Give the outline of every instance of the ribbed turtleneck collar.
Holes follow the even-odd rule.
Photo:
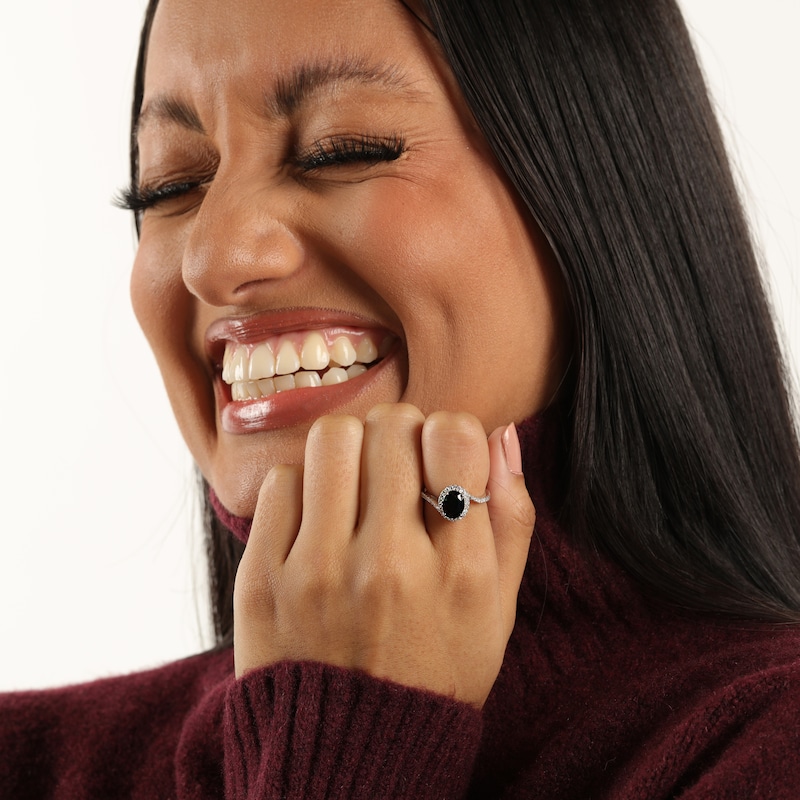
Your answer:
[[[246,544],[249,537],[252,524],[252,518],[238,516],[229,511],[222,503],[212,487],[209,485],[208,491],[209,495],[209,500],[214,511],[221,523],[237,538],[241,541]]]

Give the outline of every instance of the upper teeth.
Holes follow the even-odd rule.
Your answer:
[[[227,343],[224,354],[222,376],[224,381],[232,386],[232,400],[254,399],[290,389],[329,385],[345,381],[366,371],[366,366],[386,354],[392,343],[392,337],[386,336],[378,347],[373,336],[367,332],[315,331],[304,333],[293,333],[275,337],[254,345]]]

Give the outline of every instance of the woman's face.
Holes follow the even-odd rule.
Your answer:
[[[493,161],[428,34],[399,1],[380,0],[161,0],[151,34],[139,131],[141,199],[146,205],[132,280],[133,307],[157,358],[180,428],[202,472],[231,512],[251,516],[262,479],[274,463],[302,463],[307,428],[320,415],[345,412],[362,418],[377,403],[405,401],[428,413],[438,409],[471,411],[488,430],[542,409],[553,397],[564,364],[557,285],[549,251]]]

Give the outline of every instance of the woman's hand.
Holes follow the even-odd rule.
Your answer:
[[[435,412],[426,419],[413,405],[397,404],[375,406],[364,423],[352,416],[327,416],[316,421],[308,434],[304,467],[284,466],[273,467],[263,483],[247,547],[235,582],[235,648],[236,675],[283,660],[310,660],[363,670],[371,675],[430,690],[482,707],[495,682],[514,623],[517,597],[536,515],[520,472],[519,448],[514,427],[496,429],[487,440],[478,419],[463,413]],[[488,504],[472,504],[466,517],[453,523],[420,497],[422,483],[434,497],[447,485],[459,484],[477,497],[491,491]]]

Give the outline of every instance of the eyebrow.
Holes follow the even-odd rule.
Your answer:
[[[205,133],[204,128],[196,112],[189,104],[170,95],[158,95],[148,102],[138,116],[135,127],[134,136],[138,137],[139,132],[148,124],[154,121],[169,121],[177,124],[189,130],[199,133]]]
[[[335,91],[344,85],[352,84],[376,87],[397,94],[401,94],[412,100],[419,100],[427,93],[420,89],[415,84],[399,66],[388,64],[371,64],[361,59],[345,57],[341,59],[301,64],[294,68],[289,75],[278,79],[274,88],[264,94],[264,107],[268,116],[275,118],[287,118],[296,112],[320,90]],[[153,97],[140,112],[135,129],[136,137],[145,126],[155,121],[171,122],[191,131],[203,134],[205,130],[194,108],[184,101],[171,95],[166,94]]]
[[[273,91],[267,94],[265,98],[267,111],[273,116],[286,118],[296,111],[315,93],[321,89],[334,91],[345,84],[357,84],[370,86],[405,95],[410,99],[418,99],[424,94],[399,66],[386,63],[378,64],[371,64],[362,59],[346,57],[342,59],[302,64],[297,67],[286,77],[278,80]]]

